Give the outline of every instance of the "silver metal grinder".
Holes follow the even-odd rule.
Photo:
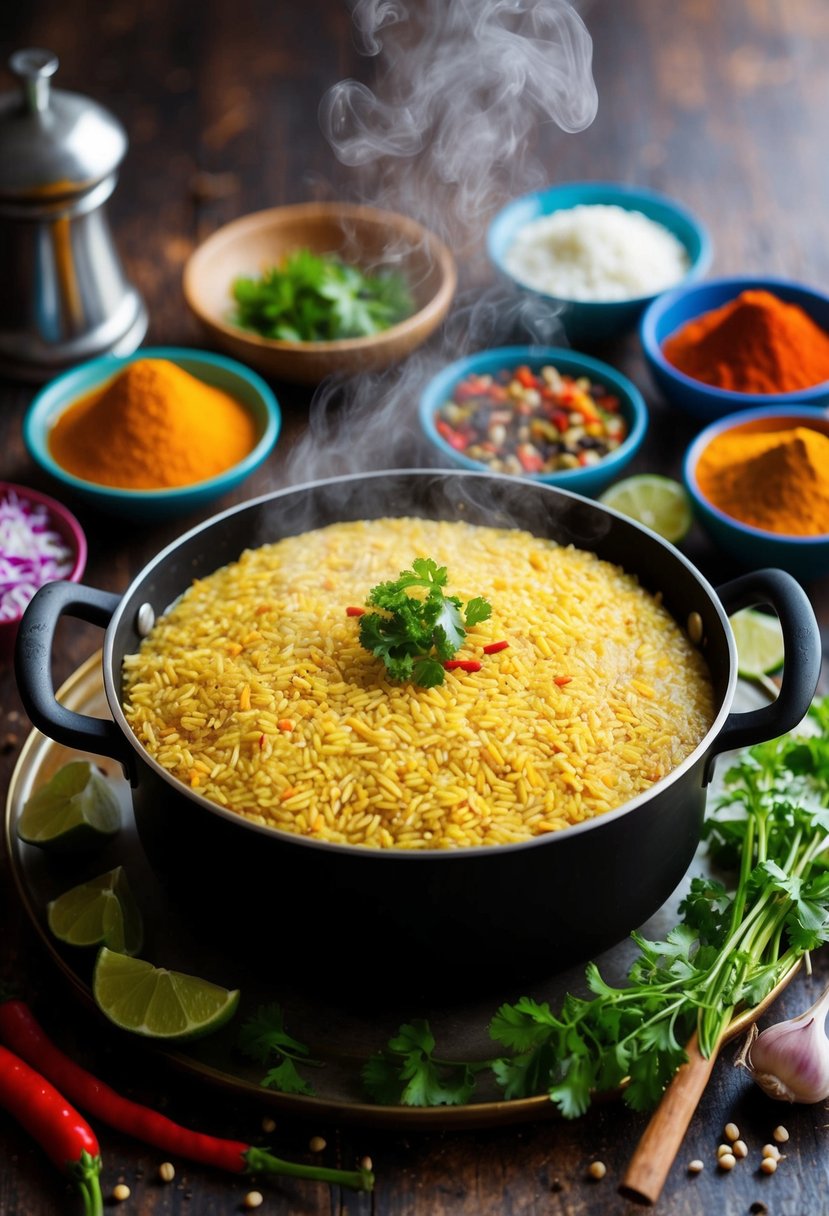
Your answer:
[[[20,83],[20,90],[0,95],[0,317],[0,374],[32,381],[43,380],[80,361],[105,353],[129,354],[139,345],[147,329],[147,314],[140,295],[127,280],[114,245],[104,206],[115,186],[118,167],[127,149],[127,135],[112,113],[84,96],[51,88],[51,79],[58,67],[58,58],[47,49],[22,49],[10,56],[9,67]]]

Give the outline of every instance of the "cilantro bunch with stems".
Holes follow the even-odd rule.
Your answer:
[[[487,1061],[455,1061],[440,1056],[427,1021],[407,1023],[363,1068],[366,1092],[376,1101],[421,1105],[468,1103],[481,1073],[490,1070],[508,1099],[547,1094],[567,1118],[585,1113],[594,1094],[624,1085],[624,1101],[637,1111],[654,1107],[686,1056],[685,1045],[696,1030],[701,1053],[707,1057],[716,1051],[736,1010],[752,1009],[805,957],[829,939],[829,698],[822,698],[809,711],[816,733],[785,737],[747,749],[725,774],[724,792],[702,831],[714,865],[737,872],[732,890],[715,878],[694,877],[679,909],[682,921],[659,942],[632,935],[640,950],[623,986],[608,985],[593,962],[585,970],[591,999],[568,994],[558,1012],[528,997],[501,1006],[490,1023],[489,1034],[506,1051]]]
[[[451,660],[464,641],[468,629],[490,617],[491,605],[483,597],[474,597],[464,606],[460,598],[445,593],[448,576],[447,569],[430,558],[418,557],[413,560],[411,569],[401,571],[398,579],[380,583],[370,591],[367,603],[383,611],[362,615],[359,622],[360,644],[383,661],[390,678],[399,681],[411,680],[426,688],[441,684],[445,678],[444,662]],[[419,595],[409,595],[411,588],[421,589]]]

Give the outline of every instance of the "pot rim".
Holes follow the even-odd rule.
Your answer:
[[[323,478],[284,487],[238,504],[199,523],[167,545],[137,573],[123,595],[106,630],[103,649],[103,683],[108,704],[114,720],[142,763],[147,765],[176,793],[201,806],[206,811],[242,828],[295,846],[367,858],[404,860],[414,862],[423,859],[450,861],[468,857],[490,857],[545,846],[601,827],[633,812],[679,781],[702,760],[723,727],[731,709],[738,680],[736,647],[727,614],[715,589],[691,561],[670,543],[615,509],[560,487],[534,483],[528,489],[585,504],[658,542],[670,558],[685,567],[706,595],[722,626],[728,653],[728,682],[714,720],[700,743],[677,767],[646,790],[616,808],[561,830],[510,843],[441,849],[374,848],[313,839],[253,821],[210,800],[180,781],[150,756],[126,721],[117,692],[113,666],[115,633],[127,610],[138,607],[131,603],[137,585],[191,539],[233,517],[280,498],[334,486],[360,483],[400,476],[447,480],[499,482],[514,487],[516,479],[507,475],[486,472],[422,468],[397,468]]]

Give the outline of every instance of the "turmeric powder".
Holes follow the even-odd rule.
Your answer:
[[[735,427],[715,437],[698,458],[696,476],[700,491],[711,504],[738,521],[769,532],[807,537],[829,533],[829,434],[804,425],[778,430],[761,430],[749,424]]]
[[[101,485],[132,489],[157,489],[189,485],[211,478],[238,463],[253,449],[257,440],[256,422],[248,408],[227,393],[203,382],[174,363],[165,359],[145,358],[128,363],[105,387],[73,403],[59,416],[49,435],[49,449],[56,462],[72,475]]]

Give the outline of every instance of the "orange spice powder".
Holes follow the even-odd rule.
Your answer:
[[[240,462],[253,448],[257,440],[256,424],[251,412],[231,395],[200,380],[169,360],[146,358],[131,362],[103,388],[75,402],[59,416],[49,436],[49,449],[56,462],[72,475],[101,485],[133,489],[155,489],[189,485],[211,478]]]
[[[688,322],[663,342],[662,350],[666,359],[681,372],[706,384],[732,391],[762,394],[791,392],[815,386],[829,379],[829,335],[798,306],[787,302],[765,290],[746,290],[733,300]]]
[[[801,425],[777,431],[747,430],[738,426],[715,437],[702,453],[696,465],[697,482],[704,497],[713,505],[740,522],[769,532],[798,536],[818,536],[829,532],[829,434]]]

